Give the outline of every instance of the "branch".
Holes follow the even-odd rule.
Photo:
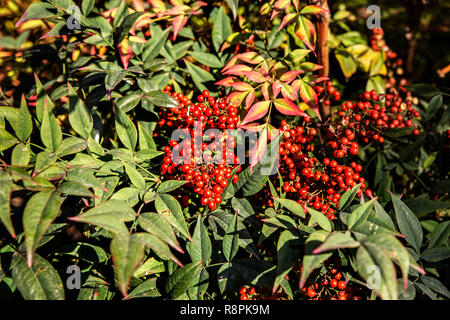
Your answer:
[[[316,17],[317,43],[318,63],[324,67],[319,72],[320,76],[324,77],[328,77],[329,73],[329,54],[328,39],[329,29],[330,13],[323,13]],[[330,114],[330,107],[322,103],[319,106],[319,110],[323,121],[326,121]],[[309,0],[310,5],[317,5],[329,10],[328,1],[326,0]]]

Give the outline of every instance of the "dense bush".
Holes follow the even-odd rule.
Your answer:
[[[145,297],[172,299],[288,299],[292,300],[443,299],[450,299],[448,271],[450,223],[448,217],[450,119],[448,109],[448,88],[424,84],[411,84],[410,57],[405,60],[387,45],[383,28],[366,29],[366,20],[355,8],[321,1],[276,0],[264,1],[236,0],[216,1],[164,0],[134,1],[55,0],[20,3],[4,1],[0,47],[1,70],[0,139],[0,299],[59,299],[104,300]]]

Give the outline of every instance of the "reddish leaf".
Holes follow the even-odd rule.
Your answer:
[[[285,15],[278,29],[278,31],[279,31],[285,27],[285,26],[290,24],[295,21],[296,16],[297,18],[297,13],[290,13],[286,15]]]
[[[281,10],[287,9],[289,7],[291,0],[279,0],[275,2],[274,7],[275,8]]]
[[[249,51],[251,52],[246,52],[238,54],[234,57],[248,63],[252,64],[256,64],[260,63],[265,60],[264,59],[263,57],[259,55],[255,52]]]
[[[257,72],[253,71],[247,71],[249,72],[244,72],[244,75],[249,79],[257,83],[262,83],[266,81],[267,79],[261,74]]]
[[[118,46],[120,58],[124,67],[124,69],[127,69],[130,60],[133,55],[133,51],[131,47],[128,42],[128,39],[124,39]]]
[[[274,105],[279,112],[286,115],[295,115],[304,116],[309,118],[309,116],[299,108],[296,104],[289,100],[284,98],[281,98],[273,100]]]
[[[273,97],[274,98],[276,98],[280,92],[282,87],[282,84],[279,82],[281,81],[275,80],[272,85]]]
[[[267,148],[267,126],[261,133],[261,135],[252,151],[250,166],[250,172],[253,173],[253,168],[261,159],[265,152]]]
[[[255,97],[255,90],[253,89],[249,91],[247,96],[246,99],[245,103],[246,105],[246,109],[247,109],[253,104]]]
[[[318,14],[326,12],[328,12],[330,11],[322,7],[315,5],[309,5],[304,7],[303,7],[300,12],[302,14]]]
[[[173,22],[173,38],[174,42],[179,32],[187,22],[189,18],[183,15],[180,15],[176,17]]]
[[[249,91],[253,89],[253,87],[249,84],[245,82],[234,82],[229,85],[235,89],[235,90],[240,91]]]
[[[217,85],[228,87],[232,86],[232,82],[233,83],[235,78],[231,76],[226,78],[225,78],[215,83]]]
[[[248,93],[249,92],[239,92],[235,91],[237,92],[232,92],[228,97],[230,101],[231,105],[235,106],[236,107],[240,107],[245,97]]]
[[[297,100],[298,97],[297,90],[293,90],[290,86],[284,83],[281,83],[282,85],[281,93],[284,98],[294,101]]]
[[[289,71],[283,74],[279,79],[281,81],[288,83],[292,81],[300,74],[304,73],[304,71],[300,70],[292,70],[294,71]]]
[[[237,56],[235,56],[230,59],[230,60],[221,71],[223,73],[229,69],[233,66],[235,65],[238,60]]]
[[[235,65],[230,68],[225,72],[221,72],[224,74],[230,74],[238,76],[240,76],[244,75],[244,72],[252,71],[252,69],[248,66],[240,64],[239,65]]]
[[[301,82],[300,91],[300,95],[303,101],[307,103],[315,112],[321,121],[321,116],[318,107],[318,98],[315,92],[312,87],[311,87],[304,81]]]
[[[269,124],[268,127],[268,139],[272,141],[274,139],[283,131],[280,129],[278,129]]]
[[[265,100],[270,100],[269,89],[270,84],[269,82],[265,82],[261,87],[261,90]]]
[[[300,64],[301,68],[306,72],[311,72],[316,71],[324,68],[323,67],[322,65],[315,64],[311,62],[305,62]]]
[[[296,29],[295,32],[296,36],[302,40],[308,48],[312,50],[315,55],[316,55],[315,50],[314,52],[315,46],[315,29],[313,23],[309,20],[303,16],[300,15],[297,21]]]
[[[269,101],[262,101],[254,104],[249,110],[246,116],[240,125],[244,125],[261,118],[265,116],[266,115],[269,108],[271,102]]]

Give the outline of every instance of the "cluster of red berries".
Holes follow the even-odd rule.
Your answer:
[[[383,134],[387,129],[402,128],[411,128],[412,134],[419,135],[419,130],[413,122],[413,119],[419,117],[420,113],[412,107],[412,99],[408,98],[404,100],[396,89],[390,88],[386,95],[378,95],[374,89],[370,92],[367,91],[360,95],[358,102],[347,101],[341,104],[337,111],[338,123],[336,126],[329,126],[327,132],[328,145],[332,148],[336,149],[335,156],[344,156],[347,150],[352,154],[358,154],[358,146],[356,142],[350,142],[355,138],[355,134],[358,134],[362,141],[367,144],[372,141],[382,144],[385,140]]]
[[[362,289],[351,285],[344,279],[343,273],[341,270],[341,264],[339,258],[334,258],[334,259],[325,261],[324,264],[326,272],[318,275],[314,281],[310,281],[305,284],[301,290],[301,294],[308,299],[315,300],[361,300]],[[293,270],[297,275],[299,278],[304,267],[296,265]]]
[[[175,140],[170,140],[169,145],[164,147],[165,154],[161,168],[161,172],[168,179],[186,180],[190,182],[186,185],[193,188],[195,193],[201,196],[201,205],[209,207],[210,210],[215,210],[222,201],[222,193],[230,182],[234,183],[238,182],[238,174],[232,174],[232,169],[239,164],[239,159],[234,155],[235,139],[232,135],[228,136],[224,129],[234,129],[239,120],[236,107],[231,106],[227,98],[217,99],[209,95],[209,91],[205,90],[197,98],[197,103],[193,103],[190,99],[181,93],[171,93],[172,87],[167,85],[163,91],[172,95],[179,103],[179,108],[164,109],[159,112],[158,131],[162,133],[170,133],[175,129],[180,129],[190,138],[187,150],[184,145]],[[219,129],[221,133],[217,136],[213,131],[208,135],[208,139],[214,139],[214,143],[208,146],[205,142],[196,143],[196,137],[202,138],[203,131],[214,128]],[[179,155],[179,159],[174,162],[174,155]],[[241,171],[239,166],[236,172]]]
[[[256,288],[252,286],[242,286],[239,290],[240,300],[287,300],[286,294],[283,288],[281,287],[273,294],[269,288],[265,288],[261,287]]]
[[[284,134],[279,148],[280,160],[280,164],[279,171],[283,179],[282,190],[287,194],[287,198],[293,199],[303,206],[306,213],[308,206],[322,212],[332,221],[336,218],[334,214],[339,202],[342,193],[349,190],[359,183],[361,183],[361,187],[357,194],[360,198],[362,191],[366,188],[365,179],[359,175],[363,167],[355,162],[351,162],[349,166],[337,162],[336,160],[325,157],[320,161],[311,155],[314,150],[314,146],[312,142],[317,133],[317,129],[300,126],[289,126],[284,119],[281,123]],[[268,198],[267,202],[268,206],[273,206],[273,201],[270,199],[271,193],[267,186],[262,192]],[[274,178],[272,183],[280,190],[279,182],[279,178]],[[372,192],[369,188],[365,190],[366,195],[372,198]],[[335,156],[335,158],[343,158],[340,156]]]
[[[331,104],[331,100],[329,99],[333,99],[334,101],[338,101],[341,99],[341,95],[339,91],[334,87],[331,81],[327,81],[325,86],[315,85],[313,86],[313,90],[315,91],[317,95],[320,100],[323,100],[323,102],[326,106],[330,106]]]

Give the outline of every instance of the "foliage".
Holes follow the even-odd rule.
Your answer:
[[[447,88],[408,83],[396,70],[401,66],[396,53],[385,44],[382,29],[375,29],[368,35],[352,30],[345,20],[351,13],[341,6],[337,11],[297,0],[242,1],[138,0],[132,1],[50,0],[32,2],[22,9],[12,1],[5,1],[19,31],[0,37],[0,58],[6,67],[1,79],[0,122],[0,290],[2,299],[64,299],[101,300],[141,298],[188,299],[448,299],[449,234],[448,163],[450,136]],[[218,129],[217,144],[206,157],[195,147],[183,155],[193,162],[177,164],[173,157],[182,144],[171,135],[177,130],[191,134],[194,145],[198,123],[202,130]],[[315,28],[320,16],[332,15],[330,44],[331,74],[324,74],[316,44],[321,35]],[[245,137],[229,135],[230,129],[255,133],[247,153],[237,155],[236,144],[246,144]],[[71,291],[68,266],[79,266],[81,287]],[[231,162],[210,163],[221,148],[230,153]],[[323,106],[332,107],[329,118],[321,112]]]

